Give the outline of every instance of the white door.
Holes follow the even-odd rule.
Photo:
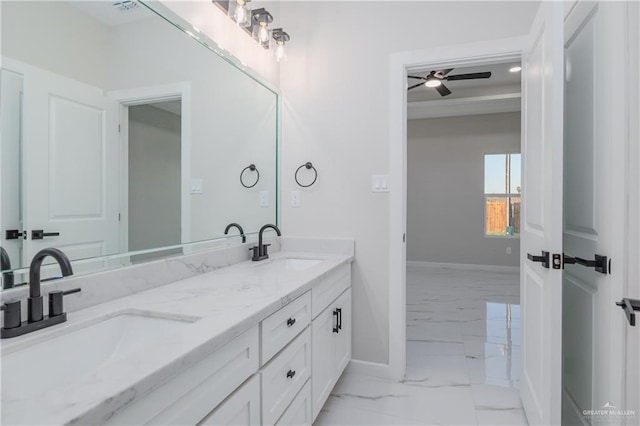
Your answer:
[[[563,41],[562,37],[563,5],[559,2],[543,2],[534,21],[529,38],[528,47],[523,56],[522,92],[523,98],[523,129],[522,144],[523,166],[523,223],[521,229],[521,291],[523,347],[522,354],[521,398],[530,424],[559,424],[561,413],[561,359],[562,337],[560,324],[562,320],[562,272],[551,265],[553,253],[562,253],[562,150],[563,128],[562,124],[563,104]],[[529,255],[539,261],[543,251],[551,254],[546,264],[528,259]]]
[[[21,156],[21,137],[23,79],[22,75],[2,68],[0,76],[0,106],[0,133],[0,225],[1,237],[0,246],[6,251],[13,269],[23,266],[22,253],[22,236],[11,236],[7,240],[7,231],[22,231],[21,184],[20,172]]]
[[[24,78],[24,114],[23,121],[25,206],[24,223],[28,238],[25,242],[24,258],[29,260],[40,249],[53,246],[62,249],[72,260],[115,253],[119,250],[119,214],[118,179],[119,172],[118,103],[105,96],[102,89],[34,67],[17,63]],[[39,238],[33,232],[44,231],[45,237]],[[46,237],[47,233],[58,234]]]
[[[617,414],[606,418],[600,413],[590,414],[588,410],[605,410],[613,406],[623,410],[624,399],[623,390],[626,318],[614,304],[623,297],[627,268],[625,255],[626,191],[626,99],[628,95],[625,57],[625,19],[627,6],[626,2],[579,2],[565,20],[565,82],[564,219],[563,244],[567,262],[563,274],[563,375],[562,424],[606,423],[619,425],[622,420]],[[599,256],[597,266],[586,266],[584,260],[593,261]]]

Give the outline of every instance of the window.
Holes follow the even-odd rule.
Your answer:
[[[492,154],[485,156],[484,192],[485,196],[485,236],[518,236],[520,232],[521,201],[521,154]]]

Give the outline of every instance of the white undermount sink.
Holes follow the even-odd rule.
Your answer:
[[[269,263],[275,268],[291,271],[300,271],[305,270],[318,264],[324,261],[320,259],[294,258],[279,258],[281,259],[276,259]]]
[[[197,318],[177,318],[151,313],[129,311],[101,318],[77,329],[69,330],[54,337],[40,339],[34,343],[2,355],[2,386],[4,398],[15,399],[27,398],[80,380],[94,372],[110,364],[123,359],[144,348],[158,342],[161,338],[172,332],[188,326]]]

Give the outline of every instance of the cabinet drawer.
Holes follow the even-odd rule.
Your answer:
[[[311,379],[309,379],[294,399],[276,424],[278,426],[290,426],[311,425],[312,420],[311,405]]]
[[[351,265],[345,264],[338,267],[330,273],[312,289],[312,318],[316,318],[323,310],[350,286],[351,282]]]
[[[262,365],[268,361],[278,352],[283,348],[310,323],[311,317],[311,296],[309,291],[262,321],[261,326],[261,355]]]
[[[259,334],[257,325],[178,375],[152,392],[133,401],[119,410],[109,419],[108,424],[166,424],[196,424],[209,413],[259,368]]]
[[[256,426],[260,425],[260,384],[259,376],[255,375],[245,383],[203,420],[197,424],[204,426],[214,425],[219,426],[233,425],[238,426]]]
[[[266,365],[261,372],[262,378],[262,419],[264,425],[272,425],[279,418],[310,376],[311,362],[311,338],[310,329],[306,328],[300,335]]]

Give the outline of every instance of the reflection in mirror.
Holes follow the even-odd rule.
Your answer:
[[[177,27],[185,24],[172,15],[173,24],[141,2],[128,9],[114,7],[111,1],[35,1],[31,2],[2,2],[2,58],[0,104],[1,139],[0,154],[0,220],[3,254],[2,270],[25,268],[35,253],[45,247],[60,247],[72,260],[101,257],[78,269],[79,273],[121,266],[184,253],[184,243],[223,238],[226,224],[238,222],[248,234],[257,231],[263,223],[277,222],[277,93],[211,51],[203,36],[197,40]],[[255,164],[260,172],[260,180],[249,189],[238,178],[247,164]],[[129,252],[138,253],[125,256],[112,256]],[[236,236],[228,241],[241,242]]]

